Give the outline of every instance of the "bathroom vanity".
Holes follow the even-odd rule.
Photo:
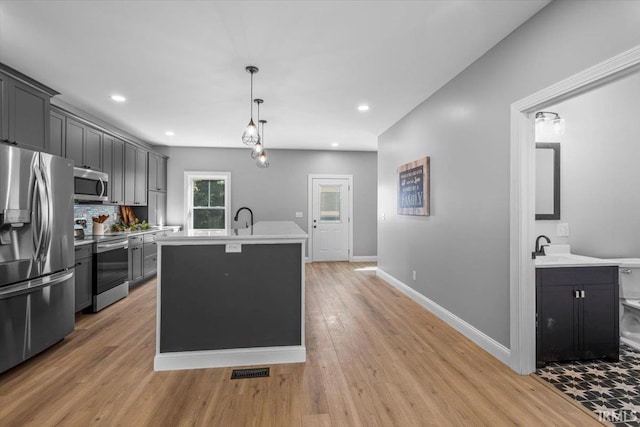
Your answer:
[[[537,363],[541,365],[548,362],[605,358],[609,360],[619,361],[619,298],[618,265],[606,261],[593,258],[568,255],[543,257],[536,258],[536,309]]]

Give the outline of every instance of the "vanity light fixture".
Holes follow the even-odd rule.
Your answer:
[[[126,99],[124,96],[117,94],[113,94],[109,97],[114,101],[120,103],[122,103],[126,101]]]
[[[246,145],[250,146],[254,146],[259,140],[259,133],[258,129],[254,123],[253,118],[253,75],[259,71],[258,67],[252,66],[248,66],[244,68],[251,76],[250,103],[251,101],[251,116],[250,121],[244,131],[242,135],[242,142]]]
[[[268,122],[265,120],[259,120],[259,123],[262,127],[262,149],[257,158],[256,165],[260,168],[267,168],[269,167],[269,163],[266,151],[264,148],[264,124]]]
[[[260,154],[263,150],[263,146],[261,142],[261,132],[259,132],[258,135],[258,140],[255,144],[251,152],[251,158],[256,159]],[[264,101],[261,99],[255,99],[254,101],[257,105],[257,117],[259,125],[262,123],[262,127],[264,130],[264,125],[260,119],[260,106]]]
[[[558,115],[560,114],[553,112],[542,111],[536,112],[535,119],[535,129],[537,134],[542,135],[563,135],[565,132],[565,120]]]

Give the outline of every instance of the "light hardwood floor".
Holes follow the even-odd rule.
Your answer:
[[[230,380],[231,368],[165,372],[154,372],[156,284],[153,280],[133,290],[129,297],[97,314],[78,315],[75,331],[62,342],[26,363],[0,375],[0,426],[96,425],[143,426],[331,426],[512,425],[600,425],[593,416],[546,385],[529,376],[518,376],[447,325],[364,268],[373,264],[333,263],[307,264],[306,299],[307,362],[303,364],[272,365],[270,378]]]

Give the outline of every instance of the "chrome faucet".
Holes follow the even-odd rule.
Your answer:
[[[536,238],[536,242],[534,255],[536,256],[545,255],[544,248],[544,247],[548,246],[551,242],[549,238],[545,235],[541,235]],[[547,241],[547,245],[540,245],[540,239],[541,239],[543,238]]]
[[[242,207],[238,209],[234,217],[234,221],[238,221],[239,215],[239,213],[243,210],[248,210],[250,214],[251,223],[251,227],[253,227],[254,223],[253,217],[253,213],[251,209],[247,207]],[[248,224],[246,224],[247,229],[248,228]]]

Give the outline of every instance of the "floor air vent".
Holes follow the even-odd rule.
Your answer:
[[[265,377],[269,377],[270,368],[251,368],[249,369],[236,369],[232,371],[231,379],[239,379],[252,378]]]

